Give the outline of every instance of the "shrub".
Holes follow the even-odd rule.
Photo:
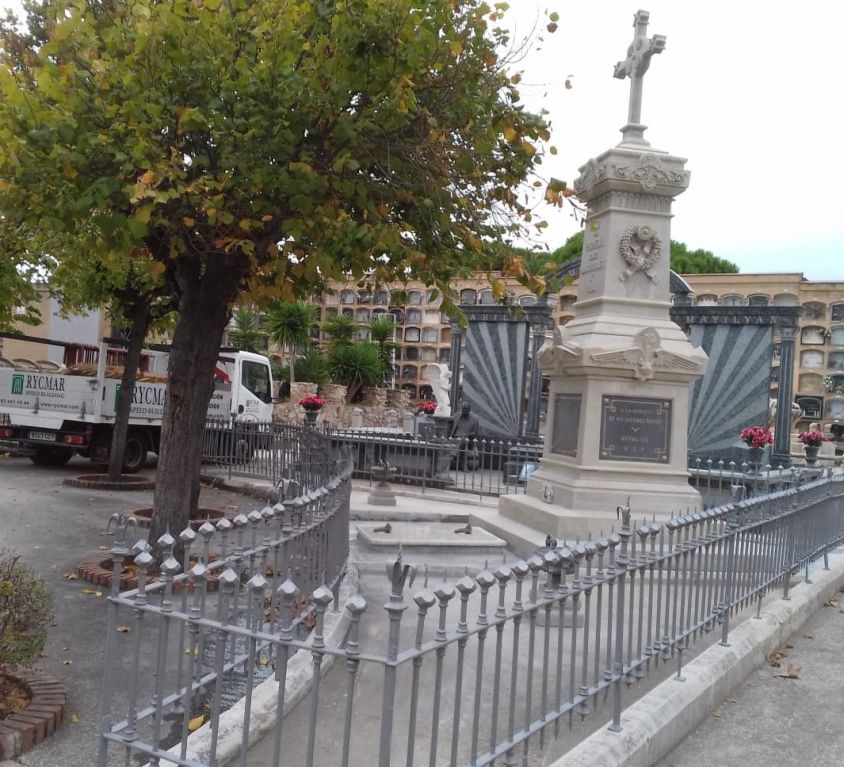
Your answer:
[[[44,646],[47,636],[47,627],[52,615],[50,596],[43,581],[32,573],[20,560],[20,556],[6,550],[0,550],[0,671],[11,670],[18,666],[32,665]]]

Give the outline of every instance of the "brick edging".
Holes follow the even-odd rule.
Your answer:
[[[62,721],[67,697],[64,685],[57,678],[38,670],[21,670],[6,675],[19,680],[27,686],[32,696],[29,705],[24,709],[0,721],[0,761],[17,757],[54,733]]]
[[[155,480],[147,477],[139,477],[135,475],[122,475],[119,481],[109,481],[106,475],[96,475],[85,475],[74,478],[66,478],[62,484],[71,487],[116,491],[139,490],[152,490],[155,486]]]
[[[110,590],[113,576],[112,570],[103,566],[103,562],[110,560],[110,555],[106,552],[99,551],[88,555],[80,564],[77,569],[78,574],[81,579],[93,585]],[[133,574],[120,574],[119,591],[128,590],[137,588],[139,578]],[[215,592],[218,587],[218,578],[216,574],[212,574],[207,577],[206,588],[207,592]],[[193,581],[189,579],[174,584],[174,592],[179,593],[186,582],[189,593],[193,590]],[[147,583],[158,579],[154,577],[148,577]],[[216,559],[212,554],[211,560]]]

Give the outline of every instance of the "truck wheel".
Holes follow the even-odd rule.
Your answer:
[[[37,465],[58,467],[64,465],[69,461],[73,454],[73,450],[59,448],[45,447],[36,447],[35,454],[29,457]]]
[[[122,468],[123,473],[130,474],[136,473],[145,465],[147,457],[147,444],[142,434],[130,431],[127,437]]]

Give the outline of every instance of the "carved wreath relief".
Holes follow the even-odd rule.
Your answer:
[[[618,276],[620,281],[625,281],[634,274],[642,271],[652,282],[657,283],[652,268],[662,255],[662,241],[651,227],[644,225],[629,228],[620,239],[620,253],[628,266],[624,273]]]

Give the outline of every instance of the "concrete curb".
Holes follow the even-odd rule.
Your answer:
[[[253,689],[250,714],[248,744],[252,746],[270,733],[276,725],[276,709],[278,684],[273,676]],[[220,716],[217,740],[216,763],[221,767],[226,767],[240,758],[245,706],[245,697]],[[313,676],[313,658],[306,650],[300,650],[289,660],[284,705],[285,714],[289,713],[309,692]],[[351,567],[341,587],[337,604],[340,610],[326,612],[324,622],[324,640],[328,648],[337,648],[344,639],[349,627],[349,618],[342,606],[358,589],[358,575]],[[186,758],[205,764],[209,763],[212,739],[210,723],[206,723],[188,737]],[[336,659],[334,655],[324,654],[321,666],[321,675],[325,674],[333,665]],[[168,752],[178,755],[180,747],[176,745]]]
[[[844,579],[844,552],[829,555],[830,571],[818,569],[811,573],[812,582],[799,584],[793,588],[788,601],[779,599],[762,610],[760,619],[750,618],[729,633],[729,647],[713,645],[682,669],[686,681],[667,680],[622,712],[622,732],[614,733],[604,727],[572,749],[549,767],[649,767],[669,753],[754,670],[762,665],[770,653],[779,647],[817,610],[838,591]]]

